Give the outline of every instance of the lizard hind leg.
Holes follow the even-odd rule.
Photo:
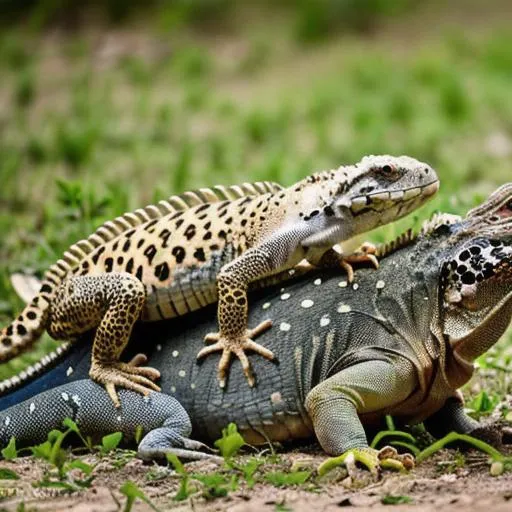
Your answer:
[[[117,408],[120,404],[115,387],[119,386],[146,395],[151,391],[161,390],[153,381],[160,377],[160,373],[152,368],[138,366],[140,359],[127,363],[119,361],[121,354],[128,342],[134,322],[138,319],[145,300],[145,288],[139,280],[127,273],[107,273],[101,275],[72,277],[62,284],[57,292],[50,315],[49,334],[58,339],[67,338],[81,334],[91,329],[96,328],[93,344],[91,368],[89,374],[92,380],[105,385],[107,391]]]

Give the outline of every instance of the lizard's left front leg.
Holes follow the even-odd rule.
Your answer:
[[[224,388],[232,352],[239,358],[250,386],[254,386],[255,382],[245,350],[249,349],[271,360],[274,358],[274,354],[251,339],[270,328],[272,324],[270,320],[265,321],[252,329],[248,329],[248,309],[247,292],[249,283],[254,280],[271,272],[272,267],[266,254],[258,249],[250,249],[241,256],[223,267],[217,277],[218,307],[218,318],[220,333],[208,333],[205,338],[205,342],[214,342],[214,344],[204,348],[197,355],[198,359],[216,351],[223,351],[218,366],[219,385]]]

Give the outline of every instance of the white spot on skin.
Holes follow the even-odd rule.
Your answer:
[[[385,282],[383,280],[379,280],[378,282],[377,280],[376,287],[378,289],[383,289],[385,286]]]
[[[121,415],[117,416],[117,421],[120,422],[122,421],[122,417],[120,416]]]
[[[350,305],[345,304],[341,303],[338,307],[337,311],[340,313],[347,313],[351,311],[351,309]]]
[[[31,404],[30,402],[29,411],[31,415],[34,411],[36,407],[34,403],[32,402]]]
[[[289,293],[285,293],[281,295],[281,300],[286,300],[290,298],[290,294]]]
[[[359,284],[358,283],[354,283],[353,285],[353,289],[356,290],[359,288]]]
[[[179,356],[179,351],[177,350],[175,350],[172,352],[172,356],[175,358]]]
[[[288,272],[289,275],[291,276],[295,274],[295,269],[290,269]]]
[[[176,392],[176,388],[175,386],[171,386],[170,389],[171,392],[174,393]]]
[[[279,404],[283,402],[282,396],[280,392],[275,392],[270,395],[270,400],[272,404]]]
[[[61,397],[62,397],[64,401],[68,401],[69,399],[69,395],[65,392],[64,391],[61,395]]]
[[[66,372],[66,374],[68,377],[72,375],[73,371],[74,371],[72,367],[71,366],[69,367],[68,368]]]
[[[328,326],[330,323],[330,318],[326,315],[327,316],[323,316],[320,320],[320,326],[323,327]]]
[[[178,373],[178,375],[182,378],[183,378],[187,375],[186,374],[185,370],[180,370]]]
[[[288,332],[290,330],[291,326],[289,323],[283,322],[282,322],[279,327],[280,330],[284,332]]]
[[[338,286],[341,288],[343,288],[347,287],[347,283],[348,285],[347,281],[342,281],[338,283]]]
[[[149,401],[150,403],[150,396],[148,395],[144,395],[143,398],[144,402],[148,403]]]
[[[262,309],[265,310],[269,308],[270,308],[271,304],[270,302],[267,302],[262,305]]]
[[[193,391],[196,387],[196,384],[195,383],[191,383],[190,387]]]
[[[9,426],[10,422],[11,422],[11,418],[8,416],[7,415],[4,421],[4,424],[6,427]]]
[[[72,397],[71,397],[74,403],[79,406],[81,405],[81,402],[79,396],[75,394],[76,395],[72,395]]]
[[[159,351],[163,350],[162,349],[162,345],[161,344],[157,344],[156,346],[156,350]]]
[[[321,285],[322,281],[319,277],[318,280],[317,278],[314,282],[314,285],[318,286]]]
[[[302,301],[301,306],[302,307],[306,309],[310,308],[314,305],[314,301],[313,301],[309,299],[306,299]]]

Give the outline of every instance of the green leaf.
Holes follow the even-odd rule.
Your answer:
[[[20,479],[19,475],[14,471],[10,469],[0,467],[0,479],[5,480],[16,480]]]
[[[381,503],[387,505],[405,504],[412,503],[412,498],[408,496],[402,495],[395,496],[391,495],[387,495],[383,497],[382,496]]]
[[[67,465],[67,469],[78,469],[82,471],[85,475],[90,475],[94,468],[95,467],[91,465],[86,463],[79,459],[77,459],[72,461]]]
[[[11,437],[8,444],[5,448],[1,450],[2,456],[7,460],[11,460],[17,457],[16,441],[14,436],[12,437]]]
[[[276,487],[284,487],[296,485],[300,485],[304,484],[311,474],[311,471],[299,471],[287,473],[278,471],[274,472],[270,472],[265,474],[263,478]]]
[[[130,512],[134,503],[137,498],[149,505],[153,510],[158,511],[158,510],[147,497],[139,488],[134,482],[127,480],[120,488],[120,492],[127,497],[127,501],[123,512]]]
[[[76,423],[70,418],[68,417],[63,420],[63,425],[67,428],[76,433],[80,436],[80,432],[78,427]]]
[[[224,459],[228,459],[235,455],[245,443],[243,438],[238,432],[236,424],[230,423],[227,427],[222,430],[222,438],[215,441],[214,445],[220,450],[222,455]]]
[[[52,445],[50,441],[46,441],[43,443],[30,447],[31,450],[33,455],[38,458],[41,458],[45,460],[49,461],[50,458]]]
[[[102,438],[102,448],[105,453],[107,453],[117,448],[117,447],[121,441],[123,436],[122,432],[116,432],[111,434],[107,435]]]
[[[186,474],[186,472],[185,468],[183,464],[179,459],[176,454],[172,453],[167,453],[166,456],[168,462],[172,464],[175,470],[178,474]]]

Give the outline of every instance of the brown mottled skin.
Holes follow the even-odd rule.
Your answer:
[[[46,329],[55,339],[69,339],[95,328],[90,378],[105,385],[114,403],[119,404],[115,386],[121,386],[144,394],[160,388],[152,381],[159,377],[159,371],[118,362],[136,319],[149,321],[175,317],[203,307],[218,300],[218,317],[220,332],[208,334],[205,339],[216,342],[198,353],[198,358],[222,349],[219,365],[220,384],[224,386],[231,353],[239,357],[250,384],[254,382],[244,350],[250,349],[270,359],[274,354],[250,339],[271,326],[268,320],[249,330],[247,324],[247,291],[251,283],[291,268],[304,258],[314,264],[340,264],[350,270],[350,257],[345,258],[332,249],[333,245],[403,216],[427,201],[438,189],[437,175],[429,166],[409,157],[367,156],[358,164],[312,175],[286,190],[274,185],[256,184],[243,191],[242,197],[220,200],[207,191],[201,196],[189,193],[192,203],[164,214],[151,206],[143,210],[141,215],[129,214],[103,226],[85,242],[71,247],[62,260],[48,270],[39,293],[16,320],[0,333],[0,359],[7,360],[29,346]]]

